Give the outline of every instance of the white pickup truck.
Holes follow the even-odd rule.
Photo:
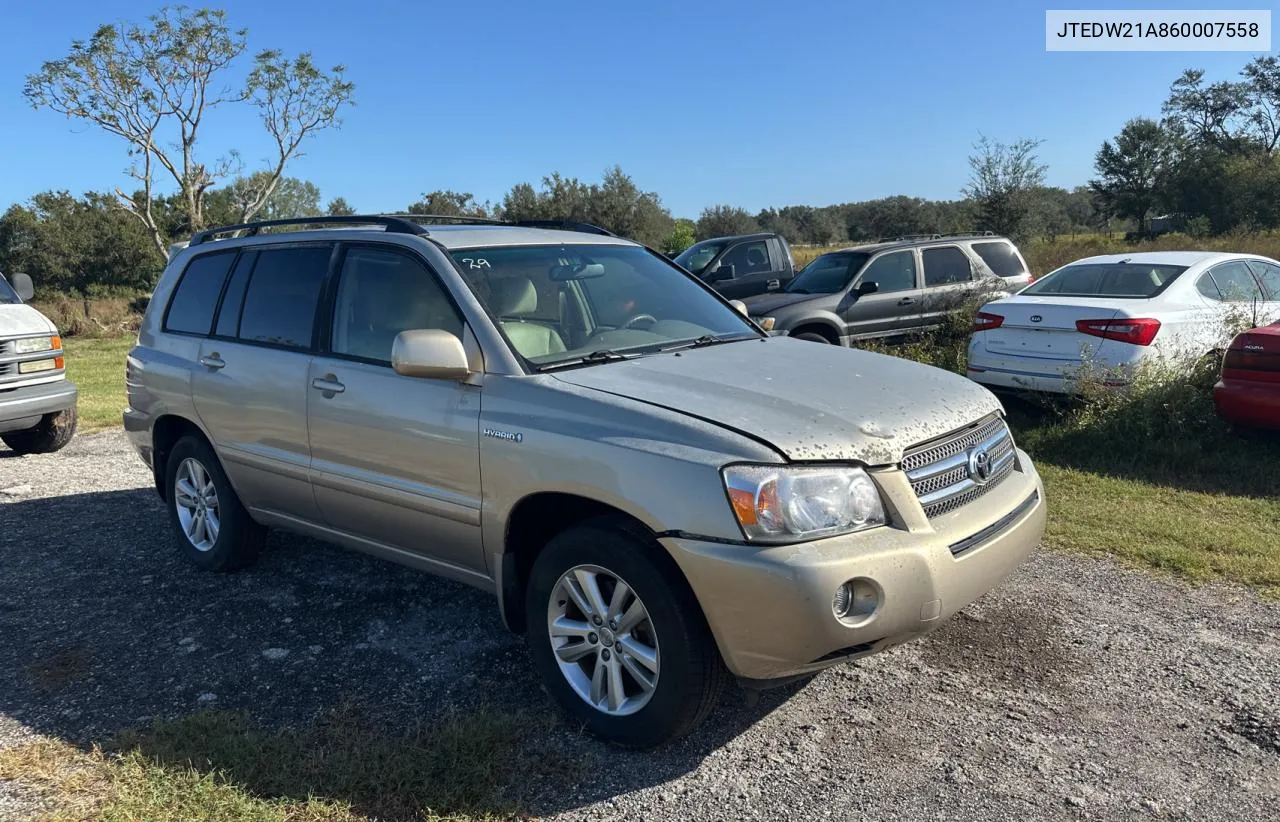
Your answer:
[[[77,387],[65,377],[63,347],[57,329],[50,320],[25,302],[33,296],[32,280],[26,274],[14,273],[11,283],[0,273],[0,441],[19,454],[55,452],[69,443],[75,433],[77,417]]]

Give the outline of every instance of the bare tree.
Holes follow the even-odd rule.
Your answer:
[[[206,116],[221,105],[244,103],[256,106],[277,150],[258,189],[247,202],[241,217],[251,219],[267,202],[291,160],[299,156],[305,137],[340,124],[337,113],[352,100],[354,85],[344,80],[341,65],[322,73],[306,53],[289,60],[273,49],[259,53],[245,85],[237,89],[221,82],[226,69],[245,52],[247,31],[228,27],[222,10],[164,7],[144,24],[103,25],[86,41],[75,40],[67,57],[43,63],[40,71],[25,78],[24,95],[34,108],[48,108],[77,120],[89,122],[125,140],[132,163],[128,173],[142,184],[140,193],[115,192],[122,207],[138,218],[149,233],[157,253],[167,258],[168,242],[155,217],[157,173],[170,177],[177,186],[190,230],[205,227],[205,196],[218,181],[238,172],[242,164],[234,150],[208,163],[201,158],[199,138]]]

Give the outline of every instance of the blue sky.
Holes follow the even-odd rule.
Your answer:
[[[756,209],[798,203],[819,205],[899,194],[954,199],[967,178],[966,156],[980,133],[1001,140],[1040,137],[1050,184],[1070,186],[1087,181],[1097,147],[1134,115],[1156,116],[1172,80],[1186,67],[1205,68],[1212,79],[1232,78],[1252,55],[1241,53],[1045,53],[1044,3],[882,0],[687,2],[366,2],[223,0],[232,24],[249,28],[249,49],[311,50],[320,64],[344,63],[357,86],[358,106],[346,112],[343,129],[313,139],[288,173],[315,181],[326,198],[341,195],[363,211],[396,210],[436,188],[463,190],[497,201],[514,182],[536,182],[553,171],[595,182],[607,166],[619,163],[643,189],[657,191],[676,216],[692,216],[716,202]],[[32,111],[21,95],[23,78],[103,22],[137,19],[152,7],[136,0],[63,0],[44,4],[0,0],[4,7],[0,47],[0,208],[45,189],[102,190],[129,183],[122,143],[49,111]],[[207,158],[238,148],[250,169],[265,162],[269,149],[250,109],[220,109],[210,115],[202,146]],[[1092,8],[1266,8],[1265,2],[1084,3]]]

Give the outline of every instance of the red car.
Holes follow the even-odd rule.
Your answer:
[[[1214,399],[1219,415],[1231,423],[1248,426],[1280,429],[1280,322],[1239,334],[1231,343],[1224,358],[1220,381],[1214,386]]]

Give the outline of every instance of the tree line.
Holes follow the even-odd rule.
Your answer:
[[[88,40],[74,42],[67,56],[46,62],[26,79],[23,93],[30,104],[96,127],[119,138],[131,164],[132,185],[105,192],[44,191],[0,215],[0,271],[26,271],[46,291],[88,296],[150,290],[164,266],[170,245],[203,228],[261,219],[353,214],[356,210],[341,195],[324,200],[316,184],[286,174],[309,140],[341,125],[341,116],[355,100],[355,86],[344,78],[342,65],[323,71],[309,53],[289,56],[270,48],[248,58],[246,30],[232,28],[221,10],[165,7],[142,23],[100,26]],[[791,205],[752,212],[726,203],[705,208],[696,218],[674,216],[656,192],[645,191],[618,166],[606,169],[598,183],[552,173],[536,183],[518,182],[497,202],[480,202],[469,192],[435,190],[394,211],[419,214],[590,222],[672,254],[702,238],[760,231],[779,232],[793,244],[825,245],[908,235],[988,230],[1022,239],[1121,229],[1145,234],[1156,216],[1194,234],[1280,227],[1280,61],[1264,56],[1245,65],[1240,80],[1206,83],[1203,72],[1190,69],[1174,81],[1160,121],[1133,119],[1095,155],[1097,178],[1070,190],[1047,185],[1036,138],[1004,143],[983,137],[972,147],[969,180],[953,201],[901,196],[823,206]],[[235,150],[213,158],[201,138],[207,118],[234,106],[253,107],[276,152],[260,168],[247,170]]]

